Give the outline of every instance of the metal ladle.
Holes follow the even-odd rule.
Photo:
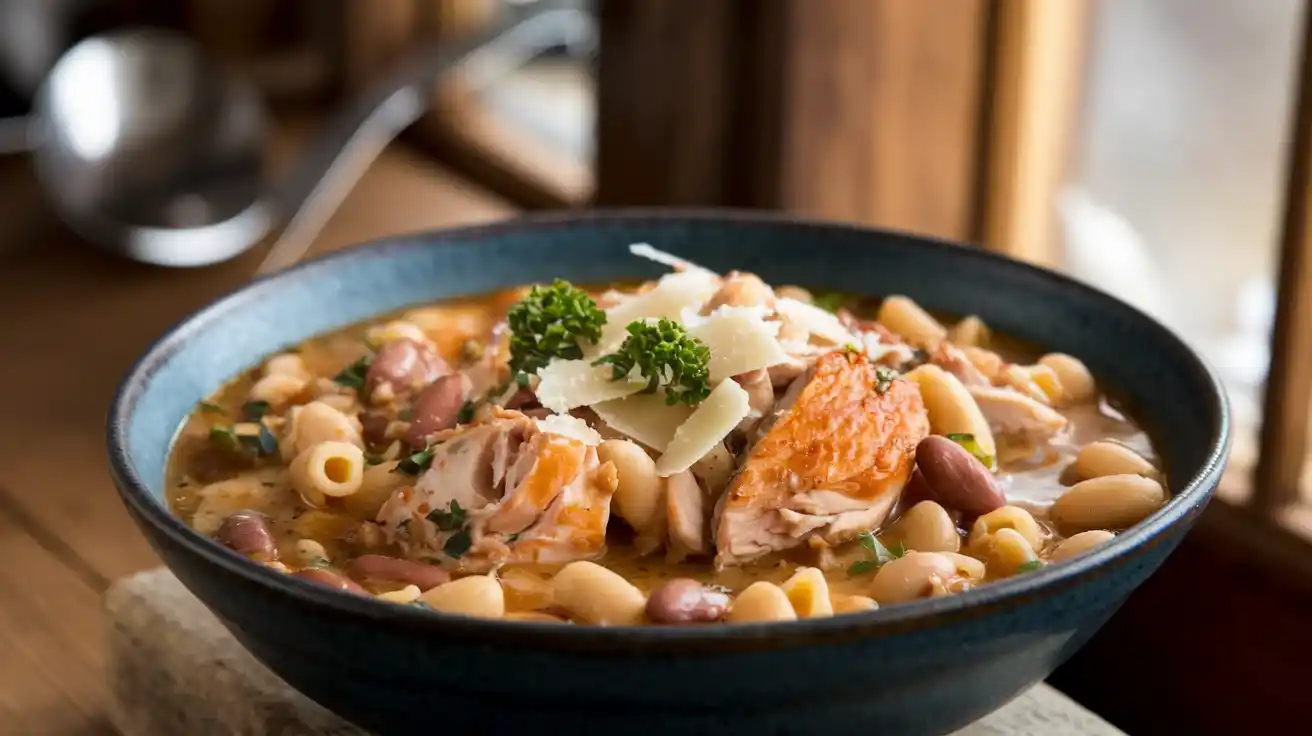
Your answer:
[[[212,264],[241,254],[279,227],[283,228],[258,271],[265,274],[295,262],[307,249],[333,210],[380,151],[423,113],[432,83],[457,71],[474,89],[552,47],[589,40],[593,19],[581,10],[556,8],[539,12],[491,32],[417,51],[391,75],[332,118],[282,185],[273,190],[265,184],[266,114],[253,85],[223,73],[194,41],[164,30],[132,30],[87,38],[62,55],[36,94],[29,140],[40,185],[60,217],[85,239],[133,259],[159,265],[182,267]]]

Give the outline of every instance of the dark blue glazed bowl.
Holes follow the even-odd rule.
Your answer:
[[[1179,543],[1207,503],[1222,473],[1231,435],[1222,385],[1200,359],[1166,329],[1123,303],[1056,274],[966,247],[900,234],[751,213],[622,212],[532,217],[500,224],[391,239],[310,262],[245,287],[186,320],[156,343],[129,374],[109,412],[108,443],[115,482],[131,515],[178,578],[220,617],[246,648],[296,688],[347,719],[382,734],[539,732],[689,734],[843,733],[853,728],[902,736],[945,733],[979,718],[1045,677],[1089,638]],[[197,401],[269,353],[324,331],[418,302],[561,277],[580,282],[659,276],[663,269],[626,253],[633,242],[646,242],[718,270],[749,269],[769,281],[879,294],[903,293],[946,313],[978,313],[994,328],[1076,356],[1124,396],[1160,444],[1175,495],[1162,510],[1091,555],[966,593],[862,614],[781,624],[670,628],[596,628],[462,619],[337,593],[267,570],[205,539],[169,513],[164,500],[163,471],[174,431]]]

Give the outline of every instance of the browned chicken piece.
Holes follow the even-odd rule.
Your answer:
[[[913,469],[915,447],[929,432],[928,418],[916,384],[888,375],[861,355],[845,350],[822,355],[811,372],[791,385],[717,507],[714,522],[717,568],[745,564],[766,554],[795,547],[815,537],[834,545],[880,525],[891,511]]]
[[[711,550],[709,527],[709,515],[710,507],[705,493],[693,473],[686,471],[671,476],[665,480],[666,486],[667,518],[669,539],[668,554],[670,561],[677,562],[689,556],[709,554]]]
[[[939,342],[930,353],[930,362],[935,365],[954,375],[965,386],[989,386],[991,382],[988,376],[979,370],[962,349],[945,340]]]
[[[1009,387],[991,387],[971,386],[967,387],[995,435],[1016,438],[1035,443],[1045,442],[1064,430],[1068,423],[1066,417],[1050,407]]]
[[[434,558],[446,566],[470,572],[484,572],[510,562],[560,563],[596,557],[603,553],[611,499],[618,482],[613,463],[599,463],[596,448],[574,438],[542,431],[534,420],[518,412],[493,409],[486,421],[435,435],[431,464],[414,485],[401,488],[382,507],[377,518],[392,541],[400,543],[412,559]]]

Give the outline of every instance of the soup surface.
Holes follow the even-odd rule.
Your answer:
[[[654,282],[585,291],[563,281],[426,306],[315,338],[269,359],[198,406],[182,427],[173,449],[168,481],[173,510],[200,532],[264,565],[351,594],[469,616],[609,625],[773,621],[850,613],[963,591],[1081,555],[1162,506],[1167,488],[1146,435],[1109,400],[1077,357],[1037,352],[995,334],[973,315],[949,324],[900,295],[879,299],[770,286],[748,273],[718,274],[637,245],[633,252],[673,266]]]

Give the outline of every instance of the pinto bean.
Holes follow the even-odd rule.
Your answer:
[[[450,366],[429,346],[411,339],[399,339],[390,341],[382,345],[371,363],[365,377],[367,394],[371,394],[384,383],[390,384],[394,394],[403,394],[424,386],[450,372]]]
[[[465,380],[460,373],[442,376],[417,394],[412,404],[412,417],[407,439],[411,447],[422,448],[428,436],[434,433],[454,426],[464,402]]]
[[[945,437],[932,435],[919,442],[916,452],[916,466],[933,492],[934,498],[946,506],[971,514],[984,514],[1001,507],[1006,503],[1005,493],[989,469],[962,446]]]
[[[264,516],[256,511],[242,510],[229,515],[222,523],[216,533],[216,538],[220,543],[238,553],[262,562],[270,562],[278,560],[278,553],[275,541]]]
[[[347,563],[344,570],[349,577],[363,584],[373,581],[380,581],[415,585],[422,591],[426,591],[450,580],[451,576],[446,570],[436,566],[410,560],[381,555],[370,555],[359,556]]]
[[[713,622],[722,619],[729,609],[730,600],[727,594],[703,585],[696,580],[680,578],[668,581],[653,590],[646,604],[646,615],[655,623],[673,624]]]
[[[363,595],[368,595],[367,591],[354,581],[327,569],[317,568],[305,568],[291,573],[295,577],[336,590]]]

